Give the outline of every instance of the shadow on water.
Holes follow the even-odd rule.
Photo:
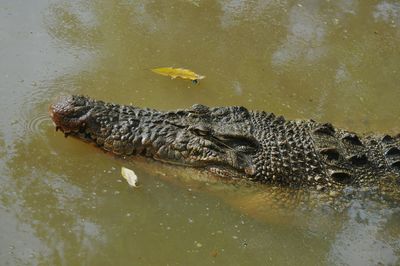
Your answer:
[[[156,265],[165,264],[205,265],[209,264],[244,265],[288,265],[347,264],[396,264],[400,255],[399,208],[380,199],[356,198],[348,200],[348,207],[338,210],[297,205],[293,208],[286,208],[303,197],[300,192],[266,190],[256,187],[187,180],[202,175],[196,172],[141,161],[125,162],[72,139],[65,140],[53,128],[47,115],[47,105],[59,94],[79,93],[110,101],[164,109],[185,107],[198,102],[210,105],[244,105],[249,108],[276,112],[292,118],[312,118],[332,121],[344,127],[362,131],[400,131],[399,92],[396,87],[400,82],[397,71],[400,55],[397,51],[400,22],[398,5],[384,1],[374,5],[351,1],[309,1],[301,4],[290,1],[152,1],[115,1],[55,2],[50,5],[44,16],[44,25],[58,50],[66,50],[79,63],[41,82],[22,98],[26,104],[20,113],[22,133],[13,140],[13,152],[5,153],[6,145],[0,136],[1,180],[1,216],[8,228],[12,228],[12,214],[18,218],[18,232],[8,234],[19,240],[8,242],[1,237],[2,256],[12,256],[14,262],[37,264],[89,264],[93,265],[126,264]],[[149,69],[159,66],[188,67],[208,77],[198,85],[154,75]],[[119,170],[122,165],[134,168],[140,178],[141,188],[132,191],[120,177]],[[276,201],[283,205],[276,207]]]

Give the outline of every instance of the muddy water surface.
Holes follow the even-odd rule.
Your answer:
[[[182,169],[177,170],[146,162],[126,162],[55,132],[47,113],[48,106],[58,95],[75,93],[84,94],[108,101],[166,110],[189,107],[196,102],[212,106],[242,105],[250,109],[270,111],[292,118],[312,118],[319,121],[330,121],[340,127],[361,132],[400,133],[400,4],[396,1],[319,0],[299,1],[180,0],[172,1],[59,1],[47,0],[33,1],[0,1],[0,260],[2,265],[211,265],[378,265],[396,265],[400,263],[400,209],[398,205],[366,197],[350,200],[348,208],[337,211],[327,208],[310,211],[282,207],[272,210],[254,205],[268,206],[263,200],[251,198],[252,189],[186,181],[198,174]],[[172,80],[152,73],[149,69],[162,66],[187,67],[208,77],[196,85],[182,80]],[[119,170],[122,165],[136,170],[142,186],[133,192],[120,177]]]

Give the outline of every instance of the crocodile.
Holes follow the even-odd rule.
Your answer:
[[[390,179],[395,186],[400,186],[400,134],[395,136],[374,134],[361,135],[335,127],[329,123],[322,123],[311,120],[289,120],[265,111],[250,111],[241,106],[225,107],[208,107],[197,103],[190,108],[173,111],[163,111],[126,105],[108,103],[80,95],[62,96],[49,107],[49,112],[56,127],[67,136],[73,136],[92,143],[105,150],[124,157],[143,156],[162,162],[205,170],[223,179],[235,180],[240,179],[261,183],[267,183],[280,186],[310,188],[320,191],[330,191],[350,186],[364,188],[379,186],[382,180]]]

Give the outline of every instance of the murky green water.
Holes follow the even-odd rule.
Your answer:
[[[290,118],[311,118],[321,121],[330,121],[341,127],[362,132],[400,133],[400,3],[394,0],[365,1],[349,0],[271,1],[207,0],[141,1],[64,1],[42,0],[38,1],[2,0],[0,7],[0,265],[7,265],[277,265],[398,265],[400,261],[400,207],[368,198],[351,200],[349,208],[341,211],[319,209],[303,212],[299,209],[281,208],[270,212],[262,200],[251,199],[251,192],[245,189],[179,181],[180,177],[198,176],[193,171],[169,168],[153,163],[123,161],[55,132],[47,113],[48,104],[60,94],[80,93],[108,101],[162,109],[186,108],[196,102],[213,106],[242,105],[252,109],[272,111]],[[172,80],[152,73],[149,69],[163,66],[187,67],[208,77],[196,86],[184,80]],[[136,170],[142,186],[133,192],[120,177],[119,170],[122,165]]]

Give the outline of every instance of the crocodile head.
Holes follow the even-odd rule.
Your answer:
[[[251,178],[255,173],[255,157],[261,146],[254,136],[249,111],[242,107],[231,107],[211,108],[201,105],[194,105],[189,109],[170,112],[162,112],[155,110],[106,103],[81,96],[67,96],[60,99],[50,106],[50,114],[55,124],[56,128],[69,135],[91,142],[104,149],[123,156],[140,155],[153,158],[153,159],[174,164],[195,167],[200,167],[222,176],[231,177],[247,176]]]

